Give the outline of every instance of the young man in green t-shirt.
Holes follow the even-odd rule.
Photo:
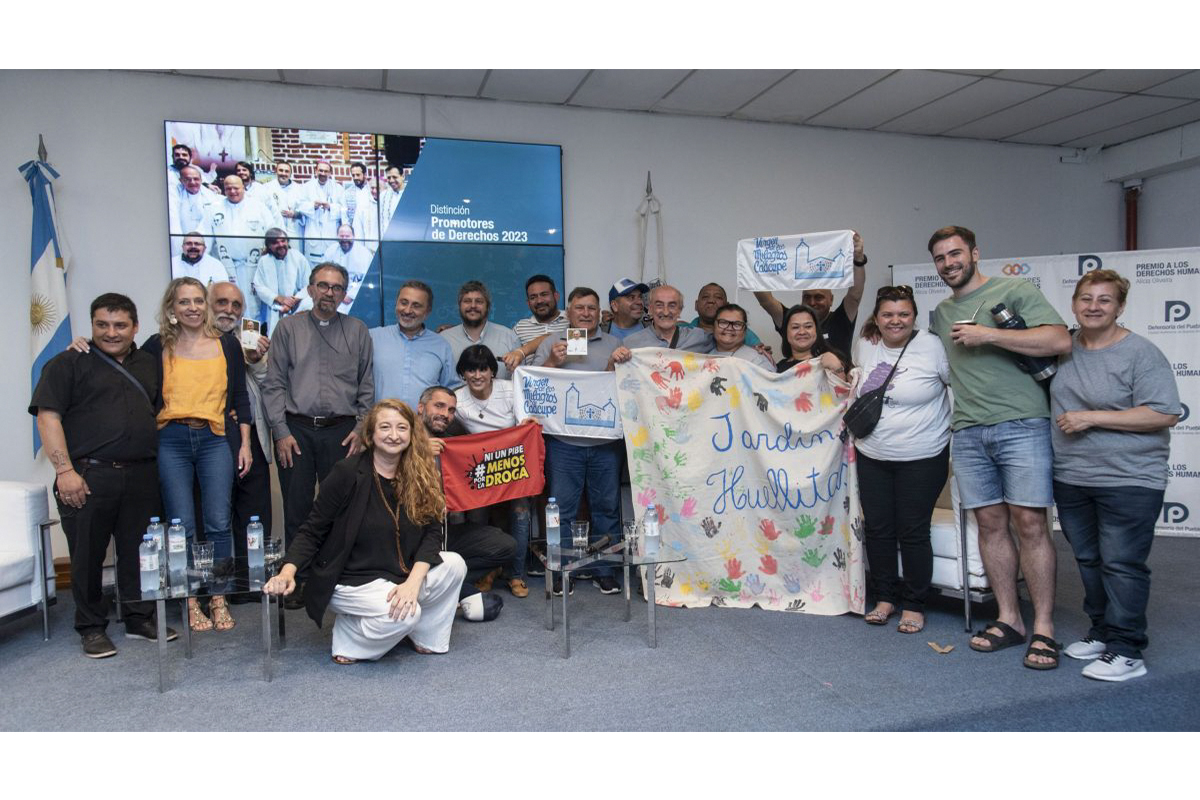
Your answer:
[[[963,507],[975,510],[979,528],[980,555],[999,607],[998,619],[973,636],[970,648],[988,653],[1026,642],[1026,633],[1018,603],[1016,580],[1019,566],[1029,588],[1034,608],[1033,634],[1023,664],[1032,669],[1054,669],[1058,664],[1059,646],[1054,640],[1053,613],[1056,558],[1044,511],[1053,505],[1049,402],[1045,390],[1017,365],[1013,355],[1054,356],[1070,352],[1071,342],[1065,324],[1033,284],[1020,279],[989,277],[978,272],[979,253],[972,230],[950,225],[935,232],[928,243],[939,276],[954,293],[935,309],[932,330],[939,335],[947,352],[954,398],[952,456]],[[1001,303],[1026,320],[1026,330],[997,328],[989,310]],[[1019,551],[1009,534],[1010,518],[1018,531]]]

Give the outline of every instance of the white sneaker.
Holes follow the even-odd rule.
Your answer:
[[[1063,654],[1071,658],[1079,660],[1092,660],[1100,657],[1106,650],[1106,644],[1086,636],[1085,638],[1068,646],[1063,650]]]
[[[1093,679],[1105,681],[1118,682],[1145,675],[1147,671],[1143,660],[1124,657],[1112,652],[1106,652],[1096,660],[1086,666],[1082,671],[1083,676]]]

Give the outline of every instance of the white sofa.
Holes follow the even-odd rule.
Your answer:
[[[0,481],[0,587],[0,621],[4,621],[38,607],[42,610],[44,639],[49,639],[48,606],[55,596],[54,571],[49,544],[48,529],[57,522],[50,519],[47,487],[42,484]]]
[[[967,631],[971,629],[971,602],[982,602],[991,598],[991,593],[979,551],[978,540],[978,526],[973,511],[960,509],[957,483],[951,470],[945,487],[935,506],[931,524],[931,543],[934,557],[932,583],[941,593],[964,598],[964,620]],[[963,592],[964,582],[969,589]]]

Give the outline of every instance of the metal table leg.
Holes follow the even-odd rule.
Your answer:
[[[553,574],[551,570],[547,566],[544,576],[544,589],[546,604],[546,630],[553,630],[554,626],[554,616],[552,586]]]
[[[262,612],[262,626],[264,645],[264,660],[263,664],[264,680],[269,683],[272,679],[272,641],[271,618],[271,604],[269,595],[263,595],[261,600]]]
[[[630,565],[626,559],[623,568],[624,586],[625,608],[625,622],[631,621],[631,606]]]
[[[189,601],[186,597],[180,599],[181,609],[181,615],[186,658],[191,659],[193,654],[190,622],[189,605]]]
[[[35,562],[36,573],[40,581],[41,591],[41,607],[44,641],[49,641],[50,637],[49,628],[49,616],[48,604],[49,596],[46,573],[46,566],[50,561],[49,530],[53,525],[58,524],[58,520],[49,520],[39,525],[40,537],[39,548]]]
[[[286,648],[285,609],[284,602],[284,597],[281,595],[272,596],[264,593],[263,600],[269,604],[271,599],[275,600],[277,611],[278,649],[281,650]]]
[[[656,637],[655,612],[656,610],[655,589],[655,575],[651,570],[655,568],[652,565],[647,567],[647,581],[648,629],[648,646],[652,648],[657,648]]]
[[[568,608],[568,600],[570,593],[571,583],[570,570],[563,570],[562,575],[562,612],[563,634],[561,657],[565,659],[570,657],[569,627]]]
[[[166,677],[165,670],[167,629],[165,611],[165,600],[160,597],[156,602],[157,632],[158,658],[159,662],[159,693],[165,692],[166,684]]]

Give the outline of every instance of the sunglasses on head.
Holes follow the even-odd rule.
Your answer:
[[[913,291],[911,287],[907,285],[897,285],[895,286],[884,286],[879,289],[877,293],[877,299],[882,298],[904,297],[913,298]]]

